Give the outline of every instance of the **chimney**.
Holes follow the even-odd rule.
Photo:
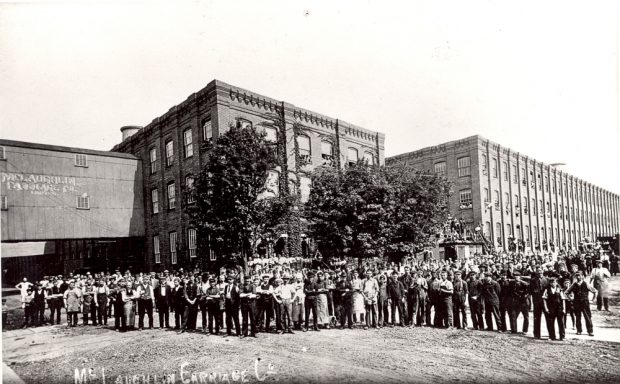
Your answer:
[[[144,127],[141,126],[124,126],[120,128],[120,130],[122,134],[122,141],[126,141],[125,140],[139,131]]]

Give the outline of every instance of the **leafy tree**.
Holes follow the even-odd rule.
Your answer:
[[[312,177],[312,188],[309,200],[305,207],[306,216],[310,223],[310,233],[317,241],[319,249],[324,256],[333,257],[344,255],[359,258],[360,262],[366,257],[381,257],[385,255],[403,256],[420,250],[429,245],[433,236],[447,215],[446,202],[450,187],[444,178],[434,175],[424,174],[405,167],[387,167],[370,166],[361,160],[357,165],[341,169],[326,167],[317,168]]]
[[[205,143],[206,151],[209,155],[206,164],[196,180],[192,191],[196,202],[187,209],[192,224],[196,227],[199,239],[198,246],[199,255],[206,255],[210,249],[218,254],[219,264],[228,265],[241,264],[245,267],[247,260],[247,252],[253,250],[261,233],[268,227],[276,225],[288,208],[289,201],[278,199],[261,198],[267,191],[268,171],[276,166],[276,149],[264,140],[265,134],[257,131],[254,127],[230,127],[228,131],[218,137],[215,141]]]

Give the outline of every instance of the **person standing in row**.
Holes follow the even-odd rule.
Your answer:
[[[266,274],[262,276],[262,283],[256,288],[258,310],[257,323],[259,332],[269,332],[270,328],[270,325],[273,313],[273,306],[272,302],[273,296],[273,286],[269,282],[270,275]],[[264,323],[264,329],[262,328]]]
[[[220,326],[219,319],[220,297],[220,293],[219,289],[216,285],[216,280],[212,277],[209,281],[209,287],[206,292],[207,307],[208,315],[208,328],[209,334],[214,335],[219,334]],[[215,334],[214,331],[214,322],[215,324]]]
[[[280,311],[281,315],[281,319],[283,330],[288,333],[293,333],[292,328],[292,320],[291,316],[292,310],[292,302],[295,297],[295,286],[291,283],[291,279],[289,275],[286,274],[282,276],[283,283],[279,291],[281,299],[281,309]]]
[[[520,271],[515,271],[513,274],[514,280],[512,283],[511,291],[512,297],[512,305],[509,317],[510,321],[510,329],[512,333],[517,333],[517,321],[520,314],[523,316],[522,333],[525,334],[529,331],[529,311],[530,307],[529,290],[529,284],[523,280],[522,280]]]
[[[352,307],[351,298],[351,288],[349,283],[346,278],[346,273],[342,271],[336,283],[334,295],[333,295],[335,307],[335,314],[340,322],[341,329],[344,329],[346,323],[348,324],[348,328],[351,329],[353,324],[351,308]]]
[[[66,309],[68,326],[73,327],[77,326],[78,318],[78,314],[81,310],[81,306],[82,294],[81,290],[75,286],[75,282],[71,281],[69,284],[69,288],[65,292],[63,296],[64,300],[64,305]]]
[[[426,311],[425,321],[427,326],[439,326],[439,316],[440,310],[438,310],[440,295],[440,289],[441,279],[437,277],[437,272],[432,271],[430,280],[428,282],[428,298],[425,311]],[[431,323],[431,309],[434,309],[433,321]]]
[[[39,326],[44,324],[44,316],[45,304],[47,296],[47,292],[44,288],[40,283],[35,285],[33,301],[32,300],[33,306],[33,314],[32,318],[33,322],[36,320]]]
[[[173,280],[172,297],[172,306],[174,311],[175,317],[175,330],[180,330],[182,326],[184,318],[185,306],[186,303],[184,286],[181,286],[181,282],[178,277]]]
[[[499,310],[501,322],[501,331],[506,332],[507,328],[510,323],[506,320],[510,318],[510,314],[512,310],[513,305],[512,298],[512,282],[507,277],[507,271],[503,270],[500,273],[500,277],[498,283],[500,286],[500,301]],[[517,329],[511,329],[511,331],[515,331]]]
[[[543,301],[542,296],[544,292],[548,285],[548,282],[546,278],[542,276],[542,268],[538,266],[530,280],[530,293],[532,300],[533,304],[534,326],[534,337],[540,340],[541,336],[540,329],[541,325],[541,321],[543,312]]]
[[[304,332],[308,331],[310,313],[312,312],[313,320],[313,330],[319,332],[318,324],[318,320],[317,295],[319,290],[319,286],[314,278],[314,272],[309,272],[307,276],[306,281],[304,285],[305,305],[305,323]]]
[[[125,324],[123,320],[123,309],[124,305],[123,298],[123,292],[126,287],[126,282],[121,280],[111,291],[111,301],[114,308],[115,330],[119,332],[124,329],[123,324]]]
[[[94,291],[94,304],[96,309],[97,317],[97,321],[99,325],[107,325],[108,317],[108,300],[110,292],[108,287],[103,280],[98,282],[97,286]]]
[[[577,273],[577,281],[572,284],[566,292],[566,294],[574,293],[573,306],[576,315],[577,335],[582,334],[582,326],[581,319],[583,315],[589,337],[593,335],[593,325],[591,319],[591,314],[589,302],[589,293],[592,292],[596,297],[597,290],[585,281],[583,273],[581,271]]]
[[[363,282],[363,294],[365,302],[366,320],[366,324],[363,329],[367,329],[370,327],[377,328],[377,301],[379,290],[378,281],[372,276],[372,273],[369,269],[366,273],[366,278]]]
[[[454,288],[452,282],[448,280],[446,271],[442,271],[440,275],[441,279],[439,289],[439,306],[440,316],[439,327],[445,327],[451,329],[453,328],[453,308],[452,299],[454,292]]]
[[[565,334],[564,322],[565,304],[566,298],[562,290],[557,283],[556,278],[551,278],[549,281],[549,287],[544,290],[543,297],[543,304],[547,322],[547,328],[550,341],[551,340],[556,340],[555,325],[556,321],[558,323],[559,341],[564,340]]]
[[[452,299],[453,303],[453,319],[454,323],[458,329],[467,329],[467,317],[466,310],[468,291],[468,287],[467,283],[462,280],[462,275],[461,271],[455,271],[454,276],[454,280],[452,284],[454,291]]]
[[[61,310],[63,306],[63,296],[64,290],[62,290],[61,285],[62,282],[54,282],[48,284],[48,291],[47,296],[48,304],[50,311],[50,321],[51,325],[54,325],[54,319],[56,319],[56,324],[61,324]]]
[[[201,280],[198,284],[197,289],[198,287],[198,306],[200,310],[201,314],[203,333],[207,332],[208,317],[208,313],[207,302],[208,304],[207,296],[208,296],[207,292],[210,286],[209,281],[209,277],[206,272],[201,275]]]
[[[404,323],[406,315],[404,311],[404,302],[406,299],[406,291],[401,281],[398,280],[398,272],[394,271],[391,278],[387,284],[387,292],[390,303],[391,313],[391,325],[395,327],[396,321],[396,312],[398,312],[400,326],[404,326]]]
[[[155,306],[157,309],[159,320],[159,324],[160,328],[169,328],[169,315],[171,304],[172,291],[171,287],[167,284],[165,278],[161,277],[159,281],[158,287],[154,289]]]
[[[135,327],[136,307],[136,301],[138,297],[136,292],[133,287],[133,285],[130,281],[122,292],[123,311],[122,324],[122,331],[124,332]]]
[[[609,312],[609,306],[608,302],[610,290],[609,285],[609,280],[611,276],[609,270],[602,265],[602,261],[598,260],[596,263],[596,268],[593,269],[590,275],[592,280],[590,282],[593,286],[598,291],[597,300],[597,310],[601,311],[604,306],[605,311]]]
[[[227,280],[227,284],[224,289],[225,310],[226,318],[226,328],[228,337],[232,335],[232,328],[234,322],[235,331],[236,336],[241,336],[239,319],[240,301],[240,289],[236,284],[234,276],[228,274]]]
[[[481,287],[481,294],[485,309],[485,319],[488,331],[493,331],[493,320],[494,318],[498,331],[501,331],[502,325],[499,310],[499,297],[501,289],[498,283],[492,279],[492,274],[489,272],[485,272],[485,280]]]
[[[303,324],[305,308],[304,307],[305,298],[304,289],[304,285],[301,275],[295,275],[295,281],[293,284],[295,290],[295,294],[292,303],[292,321],[295,329],[301,329]]]
[[[153,329],[153,309],[155,305],[155,300],[153,287],[150,282],[150,277],[145,277],[145,280],[140,283],[137,288],[138,313],[139,317],[138,327],[141,332],[144,328],[144,319],[145,313],[148,317],[149,325],[149,329]]]
[[[472,325],[474,330],[484,330],[483,311],[483,304],[481,294],[481,283],[478,279],[477,273],[472,271],[469,275],[469,278],[467,282],[469,297],[468,296],[471,317],[472,319]]]
[[[250,279],[251,278],[244,278],[242,287],[239,294],[241,306],[242,320],[242,330],[243,338],[248,337],[248,324],[250,327],[250,337],[256,337],[256,309],[255,305],[256,293],[256,288]]]

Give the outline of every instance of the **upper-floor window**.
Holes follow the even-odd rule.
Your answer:
[[[79,209],[90,209],[90,206],[89,197],[85,192],[84,194],[77,196],[77,202],[76,207]]]
[[[364,159],[367,163],[369,165],[374,165],[375,163],[375,158],[373,154],[369,152],[364,152]]]
[[[156,172],[157,168],[157,153],[156,148],[151,148],[149,152],[150,164],[150,173],[152,174]]]
[[[87,155],[85,154],[75,154],[75,166],[82,167],[88,167]]]
[[[444,161],[440,162],[435,163],[434,168],[435,173],[443,175],[447,174],[446,173],[446,162]]]
[[[305,176],[301,176],[300,179],[300,198],[302,203],[304,203],[308,201],[311,188],[311,179]]]
[[[297,142],[299,150],[299,157],[302,164],[311,164],[311,151],[310,138],[305,135],[297,135]]]
[[[176,206],[176,191],[174,182],[167,185],[168,203],[168,209],[174,209]]]
[[[486,202],[490,202],[490,195],[489,190],[488,188],[484,188],[484,201]]]
[[[190,204],[195,202],[194,189],[194,180],[193,176],[189,175],[185,177],[185,183],[187,195],[187,203]]]
[[[169,245],[171,257],[171,264],[177,264],[177,247],[178,249],[177,240],[177,233],[175,232],[170,232],[169,235]]]
[[[207,116],[202,122],[202,130],[203,140],[207,141],[212,139],[213,138],[213,134],[211,118]]]
[[[495,190],[494,193],[494,205],[496,210],[500,210],[500,196],[499,191]]]
[[[512,182],[516,184],[517,182],[518,184],[518,178],[517,169],[516,165],[512,165]]]
[[[153,238],[153,246],[155,263],[160,263],[161,261],[160,249],[160,245],[159,236],[157,235],[156,234]]]
[[[188,158],[193,156],[193,143],[192,130],[190,129],[186,129],[183,134],[184,146],[184,152],[185,158]]]
[[[522,183],[523,186],[526,186],[527,184],[525,169],[526,168],[522,168],[521,167],[520,172]]]
[[[467,157],[462,157],[458,159],[457,160],[458,177],[468,176],[471,175],[470,156],[465,156]]]
[[[481,162],[482,162],[481,166],[483,175],[487,175],[488,169],[488,162],[486,154],[482,154],[481,157]]]
[[[196,229],[192,228],[187,229],[188,237],[188,243],[189,257],[192,258],[197,256],[197,252]]]
[[[467,190],[463,190],[459,192],[460,206],[461,209],[471,208],[472,206],[472,198],[471,191],[472,190],[468,189]]]
[[[238,118],[237,121],[237,128],[252,128],[252,122],[249,121],[249,120],[241,118]]]
[[[323,164],[329,164],[331,165],[334,159],[333,149],[333,145],[331,142],[327,141],[321,141],[321,148],[322,154]]]
[[[6,151],[4,146],[0,146],[0,160],[6,160]]]
[[[348,150],[347,155],[348,163],[349,165],[353,165],[357,164],[358,160],[358,150],[355,148],[349,147]]]
[[[541,190],[542,190],[542,186],[541,175],[539,174],[537,174],[537,181],[538,189]]]
[[[168,140],[165,145],[166,161],[166,165],[169,166],[173,164],[174,162],[174,149],[173,140]]]
[[[492,176],[495,178],[499,177],[498,176],[498,160],[495,158],[493,158],[492,161]]]
[[[503,162],[502,164],[503,168],[503,179],[504,181],[508,181],[509,180],[508,175],[508,166],[507,162]]]
[[[549,192],[549,181],[547,177],[544,177],[544,180],[545,192]]]
[[[278,138],[277,129],[273,127],[266,127],[265,130],[266,135],[265,137],[265,141],[272,143],[276,143]]]
[[[159,199],[157,187],[151,190],[151,192],[152,210],[153,214],[157,214],[159,211]]]

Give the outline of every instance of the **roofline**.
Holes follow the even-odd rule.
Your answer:
[[[140,160],[136,156],[129,154],[117,152],[103,151],[81,148],[69,147],[54,145],[36,143],[17,141],[12,140],[0,139],[0,145],[8,147],[17,147],[52,151],[85,154],[108,157],[112,157],[136,160]]]

